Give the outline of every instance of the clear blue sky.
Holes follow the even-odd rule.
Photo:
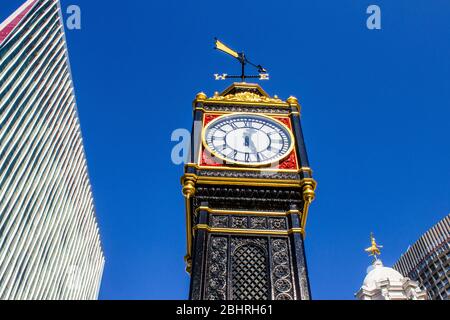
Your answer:
[[[171,163],[171,132],[178,128],[190,128],[192,119],[191,103],[197,92],[204,91],[211,95],[229,84],[214,81],[211,74],[237,71],[238,66],[223,55],[212,50],[215,35],[236,49],[245,49],[250,58],[270,69],[272,80],[262,86],[270,93],[284,98],[296,94],[303,106],[303,124],[311,163],[319,184],[317,201],[312,206],[308,224],[307,253],[313,297],[317,299],[352,299],[362,282],[370,260],[363,251],[369,244],[369,235],[372,230],[384,246],[383,261],[389,266],[424,232],[450,212],[450,2],[446,0],[357,1],[353,0],[305,1],[139,1],[64,1],[63,6],[78,4],[82,11],[82,30],[67,33],[72,66],[85,145],[106,258],[106,265],[101,292],[101,299],[185,299],[188,293],[189,278],[184,271],[185,237],[184,206],[179,180],[183,169]],[[382,31],[369,31],[366,27],[366,9],[371,4],[378,4],[382,11]],[[0,9],[1,20],[21,4],[21,0],[3,0]]]

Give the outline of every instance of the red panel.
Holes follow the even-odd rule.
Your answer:
[[[0,45],[8,36],[16,27],[26,15],[33,7],[37,0],[34,0],[20,12],[5,26],[0,30]]]
[[[205,127],[211,122],[221,116],[219,115],[205,115],[204,120],[203,126]]]
[[[280,163],[278,166],[278,169],[289,170],[294,170],[298,169],[297,162],[296,152],[294,151],[292,152],[291,152],[290,156],[286,158],[282,161]]]
[[[226,166],[222,163],[218,163],[214,157],[208,151],[203,149],[202,154],[202,158],[201,165],[204,166],[221,167]]]
[[[277,117],[272,117],[275,119],[281,122],[285,125],[291,130],[292,130],[292,128],[290,118],[282,117],[283,118]]]

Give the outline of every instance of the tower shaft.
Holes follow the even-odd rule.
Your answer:
[[[182,179],[184,194],[186,198],[188,253],[186,259],[191,277],[190,300],[306,300],[311,298],[304,245],[305,227],[309,205],[313,201],[316,184],[311,175],[300,123],[300,107],[295,97],[284,101],[269,96],[257,85],[241,83],[233,85],[221,94],[209,99],[200,93],[194,103],[194,117],[192,154]],[[221,136],[208,140],[210,129],[216,123],[224,122],[223,130],[227,130],[228,123],[238,131],[243,122],[254,121],[252,130],[266,130],[255,123],[259,121],[258,115],[263,120],[273,121],[277,124],[282,123],[292,133],[291,138],[285,137],[295,146],[282,159],[271,165],[243,164],[238,161],[239,156],[235,150],[233,165],[208,152],[208,143],[214,145]],[[248,146],[249,137],[242,137],[242,147]],[[224,139],[233,144],[228,137],[234,134],[230,127],[230,133]],[[249,120],[235,120],[237,115]],[[251,160],[253,155],[246,155],[246,162]],[[257,147],[262,145],[252,137]]]

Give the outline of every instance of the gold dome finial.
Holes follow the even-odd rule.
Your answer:
[[[188,199],[195,195],[196,191],[195,181],[192,180],[187,178],[184,182],[183,188],[182,191],[183,195]]]
[[[204,92],[201,92],[197,94],[196,99],[198,101],[202,101],[207,100],[208,97],[207,96]]]
[[[365,249],[366,252],[371,254],[368,256],[372,256],[376,259],[374,260],[377,261],[379,255],[380,257],[381,253],[380,249],[384,247],[382,245],[378,245],[375,238],[373,233],[371,233],[371,247]]]
[[[286,100],[287,102],[288,103],[292,105],[296,105],[298,106],[299,104],[298,99],[296,97],[292,96],[291,96]]]

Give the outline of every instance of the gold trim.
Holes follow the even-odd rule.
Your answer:
[[[216,93],[213,97],[208,99],[208,101],[217,101],[236,102],[240,102],[263,103],[272,103],[281,104],[285,102],[277,97],[270,97],[259,95],[255,93],[248,91],[239,92],[234,94],[228,94],[223,96],[218,93]]]
[[[199,224],[193,228],[194,233],[199,230],[203,230],[212,233],[223,233],[234,234],[257,235],[263,235],[284,236],[288,236],[295,233],[303,234],[303,228],[294,228],[287,230],[279,231],[275,230],[243,229],[219,228],[212,228],[207,225]]]
[[[260,114],[268,116],[291,117],[289,116],[294,115],[300,115],[300,113],[295,111],[291,111],[288,107],[284,110],[289,112],[287,113],[282,113],[276,114],[278,113],[262,112],[258,112],[253,114]],[[194,110],[201,111],[207,114],[218,114],[222,115],[227,114],[234,114],[239,112],[229,111],[221,111],[211,110],[207,110],[203,107],[195,107]]]
[[[286,110],[290,110],[291,105],[285,102],[271,103],[257,102],[235,101],[233,102],[221,100],[213,100],[209,98],[205,100],[199,99],[195,99],[193,103],[195,109],[197,103],[209,104],[220,105],[235,105],[240,106],[261,107],[279,107]],[[300,112],[300,109],[297,108],[297,111]]]
[[[289,230],[288,231],[289,234],[293,234],[297,233],[298,234],[302,234],[304,237],[305,233],[303,228],[293,228]]]
[[[234,82],[234,83],[227,87],[220,95],[224,96],[230,93],[233,89],[237,88],[244,89],[248,89],[252,90],[256,89],[261,95],[266,97],[270,97],[270,95],[257,83],[238,82]]]
[[[195,195],[196,190],[195,185],[197,180],[193,177],[186,177],[183,181],[183,187],[182,192],[185,198],[186,214],[186,235],[187,239],[186,243],[187,247],[187,255],[185,256],[186,268],[186,272],[191,273],[192,269],[192,230],[191,215],[192,217],[191,210],[191,203],[190,199]]]
[[[199,211],[206,211],[210,214],[223,215],[244,215],[263,216],[286,216],[286,212],[271,212],[249,211],[227,210],[211,209],[208,207],[200,207],[196,209],[195,214],[198,214]]]
[[[186,264],[186,272],[190,274],[192,270],[192,232],[191,213],[190,198],[186,197],[185,199],[186,211],[186,231],[187,243],[186,241],[187,249],[187,253],[184,259]]]
[[[312,181],[308,181],[304,184],[303,189],[303,197],[304,203],[303,214],[301,218],[301,225],[304,230],[305,230],[308,216],[309,212],[309,208],[312,203],[315,199],[315,191],[317,184],[314,180]]]
[[[197,96],[194,102],[194,109],[197,103],[230,104],[235,104],[247,106],[255,106],[280,107],[284,108],[295,107],[300,115],[301,110],[301,106],[297,98],[291,96],[285,101],[275,96],[273,98],[258,84],[246,83],[234,83],[231,85],[221,93],[215,93],[214,97],[209,98],[203,93]],[[247,91],[241,92],[235,95],[229,93],[236,88],[247,89],[252,90],[256,89],[260,94],[260,95]]]
[[[197,181],[200,184],[210,185],[214,184],[221,185],[247,186],[275,187],[282,187],[286,188],[290,187],[294,188],[297,187],[301,187],[301,182],[294,182],[294,180],[277,180],[274,182],[275,180],[251,179],[229,178],[219,178],[219,179],[212,177],[211,178],[207,177],[199,177]]]
[[[241,112],[237,112],[230,115],[228,114],[222,115],[212,121],[202,128],[202,132],[201,137],[203,146],[209,153],[222,160],[226,164],[234,164],[249,167],[261,167],[276,163],[281,161],[285,159],[290,156],[293,151],[295,147],[295,138],[293,134],[291,129],[282,122],[272,117],[260,114],[254,114]],[[240,116],[261,117],[276,123],[284,128],[290,136],[291,142],[290,146],[287,152],[281,157],[275,160],[272,160],[255,164],[250,164],[242,162],[230,160],[223,157],[212,150],[206,141],[206,132],[213,124],[229,117],[233,117],[236,116]],[[205,115],[203,115],[203,123],[204,125]]]
[[[269,172],[292,173],[297,173],[306,172],[310,174],[311,176],[313,175],[313,171],[312,169],[308,167],[304,167],[300,169],[278,169],[270,167],[262,168],[255,168],[229,167],[225,167],[203,166],[198,164],[190,163],[185,165],[187,166],[185,167],[193,168],[197,170],[206,170],[229,171],[241,171],[262,172],[260,173]]]
[[[208,207],[200,207],[195,210],[194,215],[197,215],[199,211],[206,211],[210,214],[221,215],[241,215],[264,216],[275,216],[286,217],[293,214],[301,215],[301,212],[298,210],[290,210],[286,212],[276,211],[272,212],[266,211],[267,212],[259,211],[248,211],[230,210],[212,209]]]
[[[206,177],[195,175],[197,174],[187,173],[182,178],[182,185],[185,185],[185,181],[188,180],[195,181],[195,184],[204,184],[209,185],[214,184],[223,185],[223,184],[251,186],[284,187],[296,187],[301,188],[305,185],[309,185],[315,190],[317,184],[315,180],[311,178],[307,178],[300,180],[287,180],[267,179],[245,178],[223,177]]]

